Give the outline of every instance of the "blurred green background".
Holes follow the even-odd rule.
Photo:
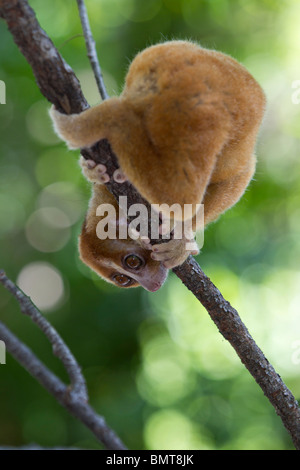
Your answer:
[[[30,68],[1,20],[0,27],[0,79],[6,83],[6,104],[0,104],[0,267],[28,293],[62,335],[83,368],[93,406],[131,449],[293,449],[291,440],[272,407],[229,345],[222,337],[204,309],[172,273],[163,288],[154,295],[140,289],[123,290],[115,288],[98,279],[77,258],[77,239],[91,190],[78,167],[78,152],[70,152],[54,135],[48,115],[49,104],[39,92]],[[296,104],[293,82],[300,79],[300,2],[293,0],[86,0],[108,91],[111,95],[120,93],[129,62],[139,50],[164,39],[192,39],[204,46],[228,53],[246,65],[267,93],[268,107],[257,148],[258,164],[255,178],[241,201],[206,230],[204,247],[198,259],[203,269],[240,314],[254,338],[296,397],[300,398],[300,288],[300,160],[300,105]],[[72,446],[101,448],[89,431],[73,418],[7,354],[7,365],[0,365],[0,444],[19,445],[34,442],[44,446]],[[75,0],[30,0],[40,22],[80,80],[85,94],[91,106],[100,100],[86,54]],[[16,301],[0,287],[1,319],[64,380],[66,375],[45,338],[29,320],[20,314]]]

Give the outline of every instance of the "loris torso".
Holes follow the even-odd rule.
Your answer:
[[[245,68],[232,58],[219,52],[204,49],[193,43],[184,41],[173,41],[151,47],[138,54],[129,68],[123,93],[77,115],[63,115],[52,109],[52,115],[57,133],[73,148],[90,146],[100,139],[107,138],[119,160],[121,171],[120,183],[126,177],[150,204],[179,204],[179,209],[174,215],[174,220],[183,220],[182,207],[186,204],[193,204],[195,214],[196,204],[204,203],[205,224],[211,221],[238,201],[251,179],[255,169],[254,147],[265,106],[265,98],[260,86]],[[193,250],[176,256],[177,245],[172,241],[163,245],[153,245],[151,259],[169,268],[181,263]],[[97,193],[97,184],[105,183],[109,177],[102,165],[95,166],[84,169],[89,180],[97,182],[93,192]],[[90,257],[100,256],[103,245],[98,241],[98,249],[84,259],[87,264],[91,265]],[[96,217],[90,210],[87,219]],[[93,267],[101,276],[101,270]],[[135,281],[140,282],[137,275]]]

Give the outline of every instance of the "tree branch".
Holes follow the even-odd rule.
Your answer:
[[[293,395],[268,361],[249,333],[236,310],[224,298],[220,292],[207,276],[203,272],[197,262],[191,257],[187,263],[173,269],[175,273],[202,304],[206,309],[222,335],[233,347],[243,363],[259,385],[281,419],[284,425],[290,434],[296,448],[300,451],[300,410],[297,402]]]
[[[204,306],[217,326],[221,334],[228,340],[239,356],[246,367],[253,376],[276,411],[291,436],[296,448],[300,450],[300,413],[297,402],[274,369],[269,363],[250,335],[235,309],[228,303],[191,256],[183,265],[172,269],[175,273]],[[79,83],[71,69],[63,60],[46,34],[40,27],[34,15],[26,0],[0,0],[0,16],[4,18],[18,46],[31,65],[41,91],[47,99],[61,111],[68,113],[78,113],[88,106],[81,92]],[[110,176],[118,166],[117,157],[113,153],[107,140],[102,140],[91,149],[81,151],[84,157],[93,159],[97,162],[105,164]],[[145,202],[132,186],[127,182],[120,185],[113,182],[111,177],[111,182],[106,185],[117,199],[120,195],[126,195],[129,203]]]
[[[78,8],[85,40],[88,55],[94,74],[100,94],[103,100],[109,98],[104,82],[100,64],[97,57],[97,53],[93,36],[91,30],[87,12],[85,4],[83,0],[77,0]]]
[[[0,273],[0,281],[8,291],[9,290],[19,303],[22,312],[30,317],[42,330],[50,340],[56,355],[61,359],[73,382],[71,386],[67,386],[44,365],[25,344],[20,341],[1,321],[0,324],[0,339],[4,341],[6,348],[17,361],[45,388],[55,397],[57,401],[82,422],[91,430],[99,441],[102,442],[107,449],[116,450],[125,450],[126,448],[118,437],[107,425],[103,417],[96,414],[87,402],[88,398],[84,379],[74,357],[68,348],[54,329],[40,313],[31,301],[13,282],[8,279],[2,270]]]
[[[32,302],[12,281],[8,279],[4,272],[5,271],[0,271],[0,283],[18,300],[20,307],[22,313],[29,316],[35,324],[36,323],[48,339],[52,345],[54,354],[61,360],[69,376],[73,393],[77,395],[80,400],[87,401],[88,398],[86,384],[80,368],[75,358],[58,333],[41,314]]]

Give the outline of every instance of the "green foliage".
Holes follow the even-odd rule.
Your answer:
[[[77,258],[77,238],[91,190],[81,175],[77,162],[78,153],[67,151],[54,135],[47,113],[49,105],[41,96],[29,67],[1,21],[0,26],[0,79],[6,82],[7,103],[0,106],[1,143],[0,174],[0,221],[1,267],[24,287],[62,335],[82,366],[93,405],[132,449],[292,449],[290,439],[273,409],[231,348],[221,336],[205,311],[173,275],[159,292],[150,294],[139,289],[121,291],[100,281]],[[292,81],[299,79],[299,3],[295,0],[147,0],[86,0],[109,94],[119,94],[128,64],[139,50],[158,41],[175,38],[188,38],[230,54],[244,63],[263,86],[268,100],[268,109],[257,148],[259,162],[255,178],[239,204],[206,230],[204,247],[198,259],[204,270],[241,315],[258,344],[296,396],[300,396],[299,365],[299,258],[300,254],[299,181],[300,107],[292,103]],[[14,445],[32,442],[47,446],[68,445],[100,448],[89,432],[56,403],[9,355],[6,365],[0,365],[0,443]],[[94,105],[99,99],[86,54],[75,2],[70,0],[31,0],[41,24],[80,79],[88,101]],[[14,300],[1,288],[0,293],[1,318],[24,341],[62,378],[66,376],[45,338],[27,318],[22,317]]]

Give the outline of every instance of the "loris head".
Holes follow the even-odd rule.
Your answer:
[[[125,288],[143,286],[147,291],[155,292],[162,286],[168,275],[168,269],[164,267],[162,263],[151,258],[151,251],[145,249],[136,241],[130,238],[124,239],[107,239],[103,240],[99,239],[94,231],[87,231],[85,223],[80,236],[79,245],[80,257],[82,261],[104,279],[116,286]]]

